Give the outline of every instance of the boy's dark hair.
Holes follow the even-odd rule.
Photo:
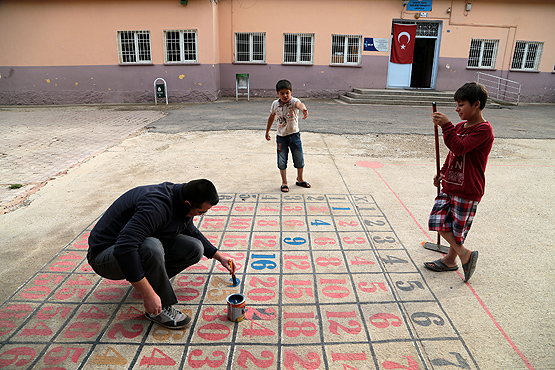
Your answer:
[[[292,91],[292,85],[290,81],[284,79],[277,82],[276,87],[276,91],[278,92],[283,89],[287,89]]]
[[[488,92],[484,86],[476,82],[470,82],[466,83],[457,90],[454,95],[454,101],[463,101],[465,100],[470,102],[470,104],[474,104],[476,101],[480,101],[480,110],[484,110],[488,97]]]
[[[184,184],[182,188],[182,196],[184,201],[188,201],[191,203],[191,207],[196,208],[202,208],[203,204],[206,202],[213,206],[219,202],[219,197],[215,187],[213,183],[206,179],[197,179]]]

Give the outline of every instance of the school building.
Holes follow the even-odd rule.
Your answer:
[[[520,102],[555,103],[555,2],[550,0],[181,0],[1,0],[0,5],[0,105],[43,104],[154,103],[156,84],[163,86],[170,102],[211,101],[236,94],[237,74],[248,74],[249,97],[274,97],[277,80],[288,79],[293,83],[294,95],[302,97],[334,98],[354,88],[383,89],[413,89],[453,91],[466,82],[486,78],[497,84],[501,99],[512,101],[516,93]],[[409,51],[410,63],[393,63],[391,53],[397,46]],[[394,33],[394,24],[413,25],[414,33]]]

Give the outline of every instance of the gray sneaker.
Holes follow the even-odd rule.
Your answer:
[[[163,308],[161,313],[157,316],[147,313],[144,314],[148,319],[170,329],[181,329],[191,321],[191,318],[187,315],[179,311],[171,306],[168,306]]]

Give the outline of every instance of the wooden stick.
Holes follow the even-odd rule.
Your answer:
[[[439,143],[439,137],[438,128],[436,124],[434,124],[435,146],[436,171],[436,175],[439,182],[440,170],[440,164]],[[433,113],[437,112],[436,102],[432,102]],[[438,231],[438,240],[437,244],[439,248],[441,241],[441,237]],[[441,183],[439,183],[437,189],[437,194],[439,197],[440,191]]]

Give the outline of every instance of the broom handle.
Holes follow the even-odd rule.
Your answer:
[[[436,171],[436,175],[439,182],[440,169],[440,165],[439,144],[439,136],[438,129],[437,125],[434,124],[435,146]],[[432,102],[433,113],[437,112],[436,102]],[[438,231],[438,243],[437,241],[438,248],[441,244],[441,237]],[[437,195],[439,196],[440,192],[440,188],[441,184],[437,187]]]
[[[438,129],[437,125],[434,124],[435,145],[435,149],[436,169],[436,174],[439,180],[440,170],[440,165],[439,144],[439,136]],[[433,113],[437,112],[436,103],[437,102],[432,102]],[[437,191],[438,196],[440,192],[440,186],[438,186]]]

